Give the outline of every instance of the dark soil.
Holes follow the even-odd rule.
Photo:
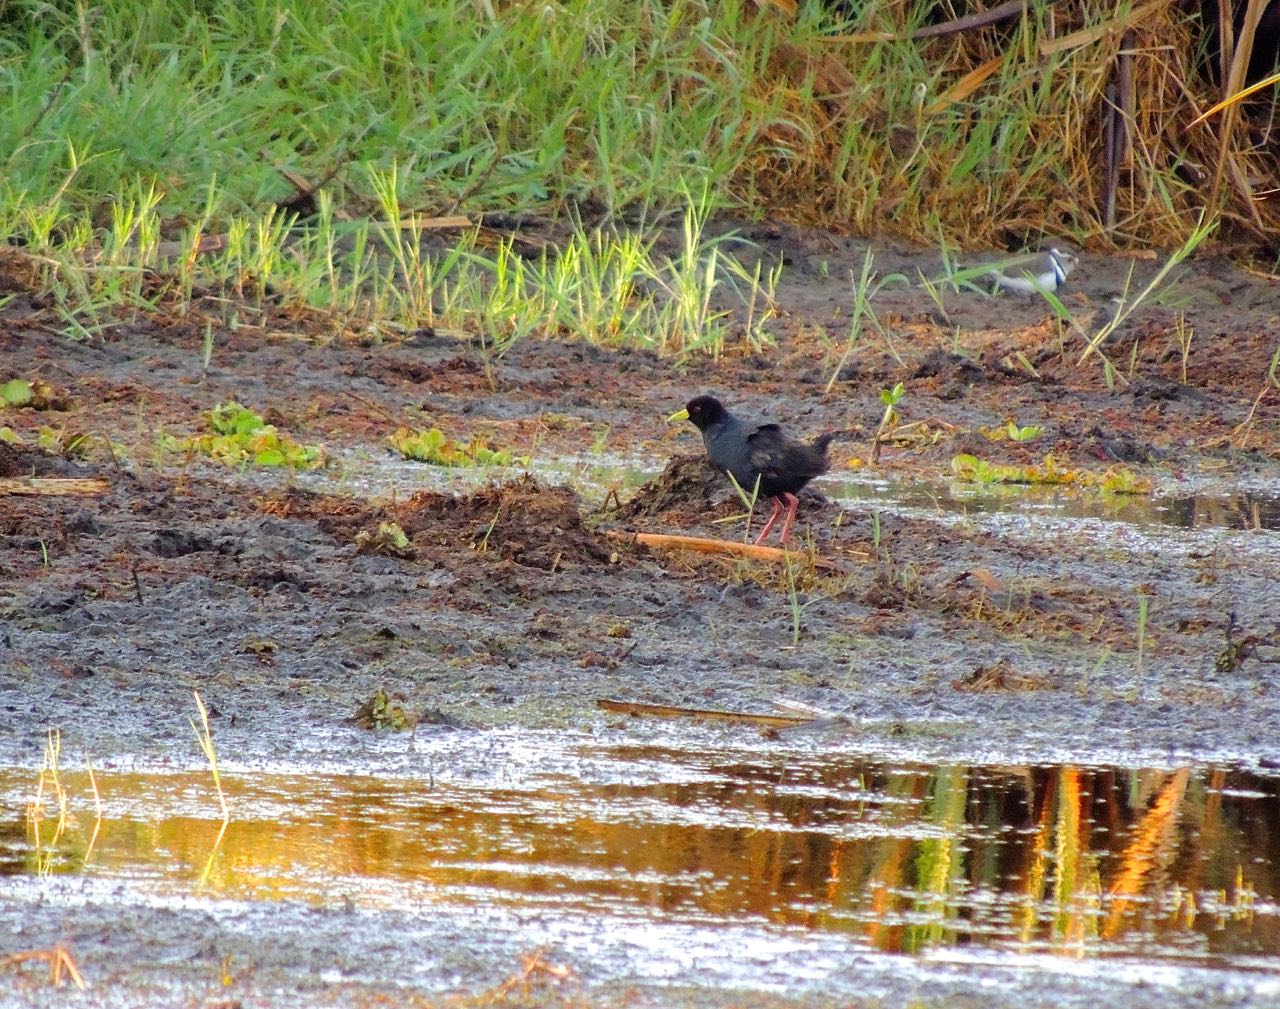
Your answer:
[[[1233,611],[1239,636],[1275,636],[1275,533],[1170,536],[1122,527],[1021,530],[900,513],[840,510],[821,494],[839,476],[942,477],[957,452],[1028,465],[1052,453],[1061,466],[1098,471],[1124,461],[1169,482],[1243,480],[1275,490],[1280,469],[1280,391],[1257,399],[1279,338],[1274,284],[1211,260],[1192,267],[1171,290],[1185,309],[1143,308],[1108,352],[1127,375],[1108,388],[1097,362],[1075,365],[1080,345],[1037,301],[954,294],[942,310],[922,291],[887,286],[875,303],[888,338],[865,334],[830,393],[823,393],[847,332],[848,276],[862,247],[837,237],[773,229],[751,234],[766,255],[788,260],[773,352],[681,361],[557,341],[523,341],[494,364],[492,388],[477,348],[422,333],[399,345],[367,346],[251,325],[217,335],[207,377],[200,374],[202,332],[182,322],[113,327],[94,345],[71,343],[16,309],[0,325],[0,377],[41,377],[70,402],[68,411],[6,410],[3,420],[31,446],[40,427],[93,434],[85,463],[0,443],[0,473],[105,476],[111,488],[103,497],[0,496],[3,647],[14,760],[62,716],[48,703],[75,681],[78,730],[155,742],[149,723],[120,718],[128,698],[180,712],[194,686],[245,731],[246,746],[279,722],[344,720],[379,684],[476,722],[580,723],[606,694],[677,704],[766,704],[783,694],[891,724],[944,719],[951,740],[1088,751],[1091,746],[1280,755],[1269,727],[1268,668],[1254,657],[1226,675],[1215,670]],[[233,398],[256,408],[301,442],[380,455],[395,426],[434,426],[547,460],[595,450],[672,463],[657,480],[614,507],[526,477],[462,492],[417,491],[408,480],[386,495],[345,494],[341,482],[296,487],[286,473],[243,472],[156,451],[160,432],[197,433],[210,407]],[[832,474],[804,495],[800,527],[818,553],[838,561],[840,574],[805,574],[797,644],[786,577],[773,568],[633,550],[624,533],[635,530],[741,536],[738,498],[702,460],[695,431],[662,418],[704,389],[779,418],[798,434],[845,428]],[[1085,260],[1064,297],[1084,316],[1096,310],[1128,263]],[[889,440],[872,468],[869,440],[883,412],[877,390],[905,381],[901,438]],[[966,693],[951,686],[1002,660],[1015,667],[1005,681],[1053,688]],[[878,250],[882,272],[933,273],[929,254]],[[368,544],[382,522],[397,522],[411,542],[400,557]],[[1030,443],[988,439],[1010,419],[1046,428]],[[1138,598],[1152,592],[1142,674],[1135,669]],[[1175,323],[1194,329],[1184,385]],[[625,626],[635,643],[613,667],[619,644],[605,630]],[[246,643],[269,639],[277,646],[267,655]]]

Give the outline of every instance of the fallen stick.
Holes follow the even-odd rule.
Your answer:
[[[54,986],[61,986],[64,969],[78,989],[85,990],[87,986],[69,950],[60,944],[48,949],[24,951],[0,957],[0,968],[20,965],[29,961],[43,961],[49,965],[51,982]]]
[[[773,562],[785,562],[791,560],[808,561],[809,557],[799,552],[747,543],[681,535],[636,532],[638,533],[611,533],[612,537],[630,540],[642,546],[659,549],[688,550],[710,554],[731,554],[757,560]],[[816,568],[833,569],[838,566],[830,560],[814,557],[811,561]]]
[[[0,478],[0,495],[51,496],[90,496],[107,492],[109,485],[108,481],[100,478],[53,478],[20,477],[16,478]]]
[[[402,230],[438,230],[465,229],[473,226],[471,219],[463,215],[451,215],[436,217],[419,217],[412,215],[401,219],[396,226]]]

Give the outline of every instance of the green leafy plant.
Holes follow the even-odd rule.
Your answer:
[[[398,523],[385,521],[379,523],[376,531],[362,530],[356,534],[355,542],[358,552],[380,554],[399,557],[412,557],[415,551],[407,535]]]
[[[161,447],[167,451],[199,454],[229,465],[253,465],[267,467],[315,468],[324,464],[326,457],[323,447],[302,445],[264,421],[260,415],[236,402],[216,405],[207,417],[212,433],[190,437],[164,436]]]
[[[903,382],[899,382],[891,389],[880,390],[879,397],[885,408],[874,438],[871,456],[873,462],[878,461],[881,446],[885,434],[899,420],[896,408],[905,396],[905,388]]]
[[[527,466],[530,460],[528,456],[515,456],[509,449],[497,449],[478,437],[473,438],[466,444],[449,439],[439,428],[434,427],[423,431],[412,431],[406,428],[399,429],[389,437],[390,444],[406,458],[436,466],[449,467],[501,467],[516,464]]]
[[[1019,426],[1014,420],[1009,420],[1005,426],[990,429],[986,428],[979,428],[979,432],[985,437],[992,441],[997,441],[1003,439],[1016,442],[1024,442],[1032,440],[1043,434],[1045,429],[1040,425]]]
[[[33,398],[32,384],[27,380],[16,378],[0,386],[0,398],[8,407],[23,407],[29,405]]]
[[[19,408],[28,407],[37,411],[65,409],[68,405],[67,397],[56,390],[53,386],[39,378],[33,379],[14,378],[0,386],[0,407]]]
[[[1068,486],[1120,494],[1149,494],[1153,487],[1151,480],[1124,466],[1112,467],[1102,473],[1062,467],[1052,454],[1047,454],[1040,464],[1024,465],[996,464],[969,454],[959,454],[951,460],[952,471],[959,479],[980,484],[1018,484]]]

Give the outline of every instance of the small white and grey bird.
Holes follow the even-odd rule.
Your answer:
[[[1054,245],[1041,254],[1030,257],[1018,276],[1008,276],[999,269],[991,269],[986,275],[995,280],[995,291],[1005,290],[1025,296],[1034,296],[1042,289],[1053,292],[1061,287],[1078,263],[1078,256]]]

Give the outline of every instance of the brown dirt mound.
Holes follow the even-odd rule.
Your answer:
[[[432,492],[417,492],[395,511],[395,518],[417,547],[471,548],[479,552],[489,552],[525,567],[553,571],[569,563],[589,566],[610,560],[612,552],[603,539],[585,528],[576,493],[565,487],[548,487],[527,474],[517,481],[487,486],[470,495],[456,496]]]
[[[261,510],[280,517],[309,518],[341,542],[354,542],[358,532],[375,530],[380,522],[397,522],[423,558],[439,555],[441,551],[467,556],[474,550],[526,567],[551,571],[571,564],[588,566],[610,560],[612,551],[603,539],[585,528],[576,494],[567,488],[547,487],[529,475],[513,482],[489,485],[471,494],[457,496],[423,490],[396,504],[366,502],[355,498],[326,495],[294,488],[263,500]]]
[[[85,476],[93,472],[91,468],[78,466],[39,448],[15,445],[0,441],[0,478],[9,477],[38,476]]]
[[[710,464],[703,455],[674,456],[659,476],[641,486],[634,496],[619,509],[618,516],[625,519],[655,516],[676,510],[695,511],[700,515],[709,511],[731,491],[727,478]]]
[[[618,519],[629,520],[662,516],[664,522],[683,528],[700,525],[713,520],[741,514],[743,506],[727,477],[711,465],[703,455],[674,456],[659,476],[645,484],[617,512]],[[828,500],[817,491],[807,487],[800,492],[801,504],[808,512],[828,506]],[[767,516],[770,508],[768,501],[757,504],[757,515]]]
[[[324,531],[341,541],[352,542],[357,532],[391,518],[386,508],[357,498],[319,493],[294,487],[263,499],[259,505],[261,512],[283,518],[312,519]]]

